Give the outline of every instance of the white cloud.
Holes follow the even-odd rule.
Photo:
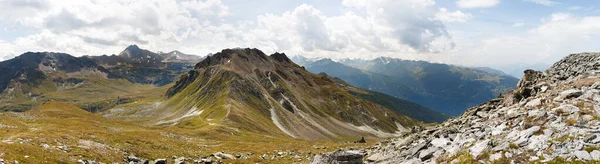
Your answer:
[[[465,22],[468,20],[472,19],[472,14],[468,13],[464,13],[460,11],[450,12],[445,8],[440,8],[439,12],[436,13],[435,16],[436,19],[441,21],[444,22]]]
[[[427,52],[437,52],[451,50],[454,46],[443,23],[435,18],[436,11],[434,0],[372,0],[368,1],[364,0],[344,0],[342,4],[357,9],[361,9],[366,11],[367,19],[374,24],[379,24],[385,26],[388,31],[387,35],[397,40],[400,44],[407,45],[414,51]]]
[[[500,0],[458,0],[456,3],[458,7],[463,8],[486,8],[495,6],[499,4],[500,2]]]
[[[550,0],[526,0],[524,1],[538,4],[546,6],[550,6],[554,5],[559,4],[558,2]]]
[[[461,61],[450,61],[453,59],[448,59],[447,61],[463,64],[493,65],[510,64],[516,61],[531,63],[536,63],[540,62],[549,63],[553,63],[568,54],[581,52],[598,51],[598,49],[594,49],[600,41],[600,16],[578,17],[571,14],[563,13],[555,13],[542,20],[542,24],[521,34],[500,34],[483,38],[482,40],[464,40],[460,39],[456,40],[457,44],[461,45],[458,58]],[[465,34],[459,34],[459,39]],[[474,37],[467,34],[467,37]]]
[[[520,23],[516,23],[511,26],[513,27],[521,27],[525,25],[525,23],[519,22]]]

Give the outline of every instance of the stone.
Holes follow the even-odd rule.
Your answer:
[[[495,136],[503,133],[505,128],[506,128],[506,123],[504,123],[500,125],[493,128],[491,134],[491,135]]]
[[[333,152],[315,156],[311,162],[311,164],[362,164],[364,155],[357,151],[349,151],[340,150]]]
[[[600,81],[593,83],[590,88],[591,89],[600,89]]]
[[[433,157],[433,153],[437,151],[437,148],[430,147],[430,148],[423,150],[419,152],[419,159],[421,159],[423,161],[427,161],[427,160],[432,158]]]
[[[489,160],[490,161],[494,161],[498,160],[502,158],[502,153],[497,153],[490,155]]]
[[[218,153],[214,153],[213,156],[219,159],[235,159],[235,156],[231,155],[232,154],[228,154],[221,152],[216,152]]]
[[[532,110],[528,111],[528,117],[533,118],[537,118],[542,117],[547,114],[546,113],[544,110],[535,109],[537,110]]]
[[[184,157],[181,157],[174,159],[174,164],[185,164],[185,158]]]
[[[589,143],[591,143],[595,138],[596,140],[597,136],[596,134],[593,134],[589,136],[584,138],[584,142]]]
[[[165,159],[156,159],[153,161],[148,163],[153,164],[167,164],[167,160]]]
[[[548,136],[544,135],[537,135],[539,136],[534,136],[530,137],[529,142],[528,146],[527,144],[527,149],[536,151],[541,150],[546,150],[548,147],[547,142],[550,138]]]
[[[534,134],[535,132],[539,131],[541,127],[539,126],[534,126],[532,127],[531,127],[527,129],[520,132],[519,131],[519,136],[522,138],[528,138]]]
[[[532,100],[525,104],[525,106],[526,108],[537,107],[541,105],[542,105],[542,100],[541,98],[537,98],[537,99]]]
[[[43,149],[48,149],[51,147],[47,144],[43,144],[41,145]]]
[[[590,154],[590,155],[592,159],[592,160],[599,161],[600,159],[600,151],[598,150],[593,150]]]
[[[384,159],[384,156],[380,153],[376,153],[372,155],[367,158],[367,161],[370,162],[374,162],[379,161]]]
[[[591,157],[590,153],[586,152],[588,151],[576,151],[572,153],[574,154],[573,155],[579,159],[588,161],[592,160],[592,157]]]
[[[585,122],[589,122],[594,119],[594,117],[590,115],[586,114],[586,115],[581,116],[581,120]]]
[[[485,140],[478,142],[473,146],[470,149],[469,147],[469,151],[473,157],[478,157],[481,153],[489,148],[489,144],[490,140]]]
[[[572,114],[580,111],[578,107],[571,105],[564,105],[551,109],[552,112],[557,113]]]
[[[558,100],[569,99],[576,98],[584,94],[583,93],[583,92],[579,90],[575,89],[570,89],[565,91],[564,91],[560,93],[558,98],[560,99]]]
[[[443,147],[447,146],[450,142],[451,141],[445,138],[436,138],[432,140],[431,143],[433,146],[438,147]]]

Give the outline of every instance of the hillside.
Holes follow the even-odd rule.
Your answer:
[[[411,101],[440,112],[456,116],[462,114],[465,109],[476,105],[496,97],[502,93],[507,91],[514,87],[518,79],[507,75],[494,73],[477,69],[443,64],[438,64],[421,61],[413,61],[382,57],[374,60],[347,59],[337,62],[326,59],[315,61],[304,66],[311,72],[324,72],[331,76],[338,77],[351,84],[359,87],[383,93],[403,99]]]
[[[356,87],[349,84],[339,78],[334,77],[330,77],[338,86],[344,89],[349,92],[353,95],[360,98],[374,102],[400,114],[408,116],[414,119],[428,123],[438,122],[442,122],[451,117],[450,116],[430,109],[410,101],[399,99],[398,98],[381,93],[377,92]]]
[[[598,163],[600,159],[600,138],[599,134],[600,124],[600,111],[598,107],[600,95],[600,53],[583,53],[569,55],[558,62],[544,72],[527,70],[515,89],[497,98],[467,110],[464,114],[459,117],[451,119],[437,126],[426,129],[420,132],[383,142],[366,150],[368,155],[366,159],[369,163],[419,163],[423,162],[494,163]]]
[[[419,124],[418,122],[371,102],[357,98],[337,85],[327,77],[310,73],[294,63],[284,54],[276,53],[269,56],[256,49],[227,49],[206,58],[198,64],[171,87],[165,96],[170,98],[160,105],[170,109],[160,111],[155,115],[160,116],[161,123],[190,128],[202,128],[214,126],[222,126],[259,133],[305,139],[331,139],[365,135],[382,137],[391,136],[395,133]]]

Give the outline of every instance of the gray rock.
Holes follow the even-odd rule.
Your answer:
[[[181,157],[174,159],[174,164],[185,164],[185,158],[184,157]]]
[[[436,147],[443,147],[447,146],[450,142],[451,141],[445,138],[434,138],[431,142],[432,145]]]
[[[232,154],[227,154],[223,152],[219,152],[215,153],[212,155],[218,159],[235,159],[235,156],[231,155]]]
[[[522,138],[528,138],[534,134],[535,132],[539,131],[541,127],[539,126],[534,126],[532,127],[531,127],[527,129],[520,132],[519,131],[519,136]]]
[[[599,150],[595,150],[591,152],[590,155],[593,161],[594,160],[599,161],[600,159],[600,152]]]
[[[379,161],[384,159],[384,156],[380,153],[376,153],[372,155],[367,158],[367,161],[370,162],[374,162]]]
[[[357,151],[347,151],[339,150],[334,152],[315,156],[311,162],[311,164],[362,164],[364,155]]]
[[[593,89],[600,89],[600,81],[593,83],[590,88]]]
[[[583,93],[583,92],[579,90],[575,89],[571,89],[564,91],[560,93],[559,97],[556,97],[560,99],[558,100],[569,99],[576,98],[584,94]]]
[[[489,144],[490,140],[485,140],[478,142],[473,146],[470,149],[469,147],[469,151],[473,157],[478,157],[481,153],[489,148]]]
[[[490,161],[494,161],[498,160],[502,158],[502,153],[497,153],[490,155],[489,160]]]
[[[595,134],[593,134],[589,136],[584,138],[584,142],[589,143],[593,141],[593,140],[597,138],[597,135]]]
[[[579,159],[588,161],[592,160],[592,157],[591,157],[590,153],[586,152],[588,151],[576,151],[572,153],[574,154],[573,155]]]
[[[542,100],[541,98],[537,98],[537,99],[532,100],[527,103],[526,103],[525,107],[529,108],[533,107],[537,107],[541,105],[542,104]]]
[[[155,159],[155,160],[148,163],[152,164],[167,164],[167,160],[165,159]]]
[[[578,107],[571,105],[564,105],[551,109],[551,111],[555,113],[559,113],[572,114],[580,111]]]

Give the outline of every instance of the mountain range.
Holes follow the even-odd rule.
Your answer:
[[[566,56],[544,72],[526,69],[516,88],[496,98],[469,109],[459,117],[453,118],[419,132],[383,141],[371,147],[357,150],[341,150],[317,156],[311,163],[359,162],[374,163],[598,163],[600,159],[600,132],[600,109],[597,105],[600,101],[600,53],[580,53]]]
[[[554,81],[577,81],[579,76],[559,72],[561,67],[569,68],[578,64],[555,65],[555,71],[546,74],[529,72],[519,83],[502,72],[487,68],[470,68],[450,65],[386,58],[371,60],[317,60],[295,57],[291,59],[284,53],[266,54],[259,49],[243,48],[226,49],[204,57],[173,51],[167,53],[149,51],[132,44],[118,54],[75,57],[66,53],[44,52],[28,52],[0,63],[0,131],[0,161],[8,159],[25,163],[41,163],[57,161],[68,163],[122,162],[126,163],[239,162],[265,162],[282,163],[318,161],[316,154],[351,147],[383,155],[372,161],[386,161],[400,156],[377,149],[365,147],[383,139],[419,135],[423,137],[435,136],[426,130],[431,128],[442,129],[450,123],[454,129],[457,122],[474,122],[472,129],[480,125],[474,117],[482,107],[475,104],[493,99],[493,108],[500,108],[496,102],[498,94],[511,95],[513,99],[502,100],[508,103],[523,105],[541,93],[542,86],[529,88],[532,79],[543,76],[549,88]],[[469,106],[475,106],[457,118],[450,118],[461,113]],[[418,158],[423,162],[431,161],[430,158]],[[509,90],[517,85],[517,91]]]
[[[475,106],[488,100],[494,98],[511,89],[516,85],[518,79],[499,71],[487,68],[473,68],[443,64],[431,63],[423,61],[414,61],[389,58],[383,57],[371,60],[355,59],[344,59],[337,61],[329,59],[312,60],[299,56],[293,56],[292,60],[302,63],[306,69],[314,73],[324,72],[331,76],[340,78],[352,85],[411,101],[434,110],[454,116],[462,114],[464,110],[470,107]]]

